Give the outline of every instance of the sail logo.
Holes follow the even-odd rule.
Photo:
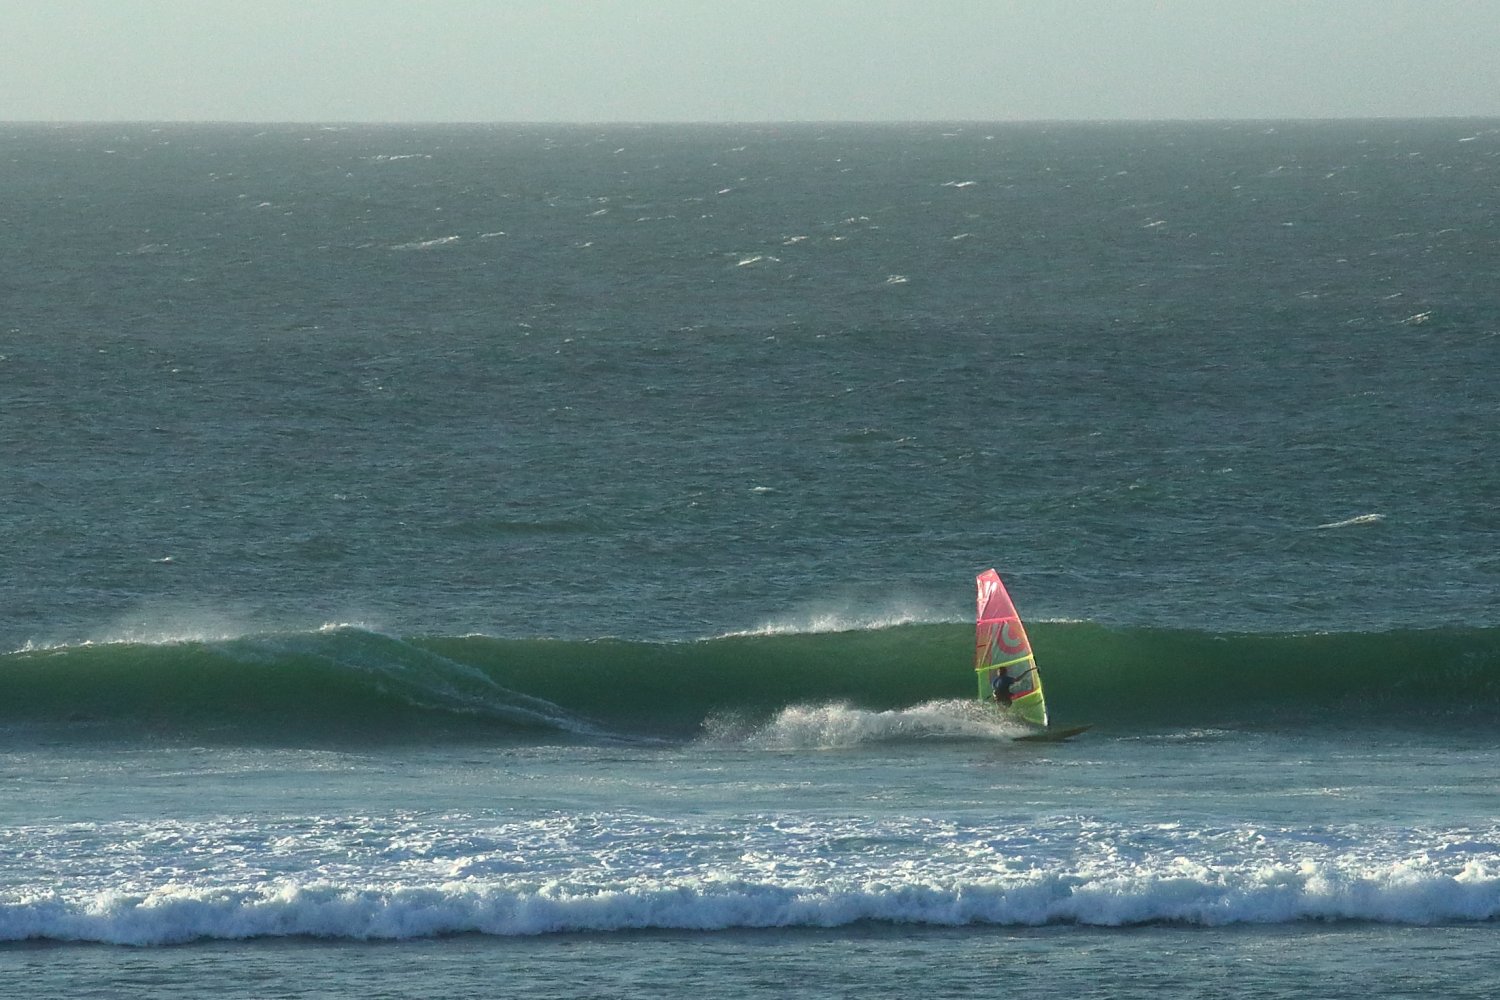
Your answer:
[[[1027,639],[1018,619],[1011,619],[1004,622],[997,634],[997,641],[1000,648],[1005,654],[1018,654],[1026,652],[1028,648]]]

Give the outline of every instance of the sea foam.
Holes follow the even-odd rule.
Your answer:
[[[747,744],[770,749],[833,749],[904,740],[955,738],[994,740],[1011,738],[1023,730],[1006,723],[976,700],[943,700],[896,710],[872,711],[841,704],[794,706],[783,709],[772,720],[742,737]]]
[[[402,939],[466,933],[504,936],[652,929],[713,931],[737,928],[838,927],[864,921],[945,926],[1074,924],[1116,928],[1161,923],[1197,926],[1344,921],[1421,925],[1500,918],[1500,828],[1412,828],[1381,824],[1269,827],[1238,823],[1127,823],[1098,817],[1032,816],[1001,821],[950,816],[849,816],[820,810],[670,818],[628,811],[541,814],[518,819],[503,812],[415,814],[386,819],[348,815],[20,826],[0,832],[0,858],[48,857],[49,874],[20,876],[16,861],[0,862],[0,940],[35,939],[153,945],[208,939],[303,936],[343,939]]]
[[[903,871],[874,872],[817,882],[780,882],[713,875],[665,880],[641,877],[599,886],[553,879],[526,886],[456,882],[433,886],[279,882],[256,887],[166,886],[147,892],[106,891],[76,896],[52,891],[0,894],[0,940],[49,940],[159,946],[196,940],[299,936],[340,939],[407,939],[468,933],[507,937],[574,932],[605,932],[644,929],[712,931],[742,928],[839,927],[864,921],[941,926],[1076,924],[1111,928],[1164,923],[1203,926],[1331,921],[1361,921],[1422,925],[1459,921],[1488,921],[1500,916],[1500,880],[1478,864],[1450,874],[1401,861],[1364,871],[1314,864],[1271,866],[1249,873],[1227,873],[1188,863],[1128,874],[1030,873],[974,879],[929,878]]]

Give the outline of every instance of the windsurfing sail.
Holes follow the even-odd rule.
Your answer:
[[[982,701],[996,703],[1002,711],[1011,713],[1036,726],[1047,727],[1048,719],[1040,676],[1037,671],[1030,643],[1018,614],[997,572],[991,568],[977,577],[977,601],[975,663],[979,697]]]

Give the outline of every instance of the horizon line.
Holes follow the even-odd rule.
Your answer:
[[[0,125],[216,125],[341,127],[360,126],[529,126],[560,127],[745,126],[936,125],[951,126],[1171,124],[1269,124],[1279,123],[1500,121],[1500,114],[1456,114],[1448,115],[1362,115],[1340,116],[1312,115],[1224,117],[1193,116],[1167,117],[945,118],[862,118],[628,119],[473,119],[415,118],[411,119],[319,118],[31,118],[0,119]]]

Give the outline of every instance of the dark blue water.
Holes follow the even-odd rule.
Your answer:
[[[1117,997],[1200,979],[1298,996],[1279,954],[1287,938],[1349,995],[1394,955],[1483,950],[1500,907],[1492,735],[1500,630],[1500,382],[1500,125],[1479,121],[1118,125],[590,127],[3,126],[0,139],[0,777],[17,793],[0,812],[0,938],[194,947],[87,957],[142,990],[254,994],[289,935],[326,996],[370,994],[348,962],[399,962],[418,946],[456,992],[496,954],[577,989],[663,994],[649,971],[688,942],[748,994],[759,953],[829,969],[828,992],[862,990],[860,969],[952,968],[1001,944],[995,971],[1077,991],[1115,968]],[[973,574],[997,565],[1028,622],[1058,721],[1096,723],[1084,741],[1034,754],[966,706]],[[1407,979],[1394,995],[1483,993],[1483,973]],[[55,951],[0,949],[0,968],[27,977]],[[1127,972],[1141,939],[1170,959]]]

